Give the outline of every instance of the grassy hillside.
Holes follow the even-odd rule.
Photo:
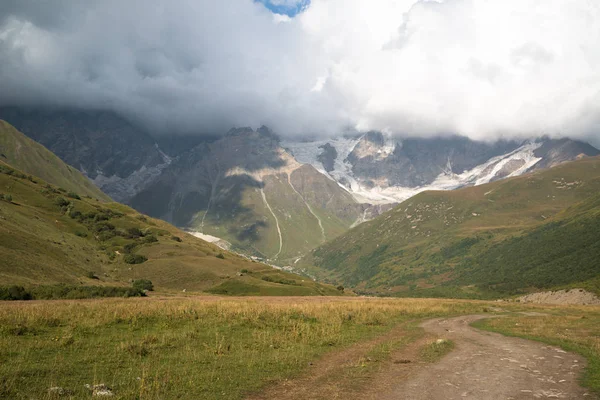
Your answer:
[[[110,197],[105,194],[75,168],[66,164],[54,154],[45,147],[29,138],[4,121],[0,119],[0,160],[28,174],[39,177],[48,182],[70,191],[77,192],[81,195],[87,195],[105,201],[111,201]]]
[[[348,193],[343,191],[332,181],[324,177],[311,167],[302,167],[292,173],[290,178],[284,173],[265,176],[263,187],[241,186],[232,186],[223,190],[224,194],[215,203],[210,213],[204,218],[205,212],[196,213],[191,226],[199,230],[204,219],[204,232],[223,238],[248,252],[267,259],[276,260],[280,264],[293,263],[295,259],[324,243],[328,239],[334,238],[347,230],[357,218],[359,207]],[[226,200],[234,191],[239,198],[239,204],[233,204]]]
[[[147,217],[126,206],[116,203],[107,203],[51,185],[36,177],[31,177],[0,162],[0,282],[0,286],[15,284],[27,286],[60,283],[80,285],[129,285],[130,279],[151,279],[159,289],[197,291],[206,290],[221,294],[306,295],[339,294],[335,288],[318,284],[295,275],[277,271],[263,264],[252,262],[185,233],[165,222]]]
[[[599,207],[597,194],[600,188],[600,158],[588,158],[524,176],[449,192],[424,192],[408,200],[389,212],[352,230],[312,252],[300,265],[315,266],[311,271],[324,278],[363,290],[390,294],[463,296],[470,297],[500,295],[585,281],[589,288],[597,290],[597,278],[600,274],[600,266],[596,261],[600,255]]]

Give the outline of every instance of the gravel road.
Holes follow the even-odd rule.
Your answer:
[[[378,395],[380,399],[440,400],[463,399],[543,399],[547,398],[562,399],[590,399],[595,397],[579,386],[578,379],[586,361],[579,356],[554,347],[531,341],[478,330],[469,326],[473,321],[486,317],[474,315],[454,318],[430,320],[420,325],[429,333],[455,342],[456,348],[441,361],[423,368],[396,385],[392,385],[389,392]]]

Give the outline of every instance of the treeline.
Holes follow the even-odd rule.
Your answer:
[[[58,285],[46,285],[27,288],[19,286],[0,287],[0,300],[44,300],[67,299],[84,299],[108,297],[140,297],[145,296],[144,288],[138,287],[123,287],[101,286],[75,286],[60,284]]]

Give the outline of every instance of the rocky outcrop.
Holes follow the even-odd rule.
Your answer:
[[[325,171],[330,172],[334,170],[335,161],[338,155],[336,149],[329,143],[317,147],[323,151],[318,155],[317,159],[324,167]]]

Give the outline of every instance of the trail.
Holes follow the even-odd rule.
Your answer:
[[[427,332],[440,338],[449,339],[455,342],[457,348],[439,362],[428,366],[391,388],[387,392],[379,393],[376,398],[385,400],[402,398],[418,400],[485,399],[524,399],[547,398],[572,399],[593,398],[578,383],[578,377],[585,364],[585,360],[578,355],[568,353],[558,348],[540,343],[478,330],[469,326],[473,322],[488,316],[473,315],[446,319],[429,320],[421,325]]]
[[[276,259],[280,254],[282,250],[282,245],[283,243],[282,236],[279,224],[278,219],[269,204],[266,198],[263,188],[260,189],[264,204],[265,204],[274,218],[275,220],[278,233],[279,237],[279,250],[277,254],[272,258]]]
[[[582,357],[545,344],[483,331],[470,327],[470,323],[490,315],[471,315],[466,316],[428,320],[420,325],[424,330],[425,335],[391,354],[389,359],[380,363],[372,376],[353,375],[358,363],[364,362],[373,344],[406,337],[406,332],[397,327],[382,338],[369,342],[362,342],[340,351],[331,353],[311,365],[305,375],[267,388],[248,398],[259,400],[273,399],[284,400],[301,399],[413,400],[455,400],[460,399],[485,400],[508,399],[515,400],[552,398],[559,399],[596,399],[579,385],[578,379],[586,364]],[[426,344],[441,338],[451,340],[455,343],[455,349],[436,363],[427,363],[420,360],[420,349]]]
[[[300,197],[308,209],[311,214],[317,219],[322,235],[322,242],[326,242],[326,235],[325,230],[323,226],[322,221],[313,210],[306,200],[304,198],[295,188],[291,182],[291,178],[290,174],[287,174],[288,178],[288,182],[293,191]]]

